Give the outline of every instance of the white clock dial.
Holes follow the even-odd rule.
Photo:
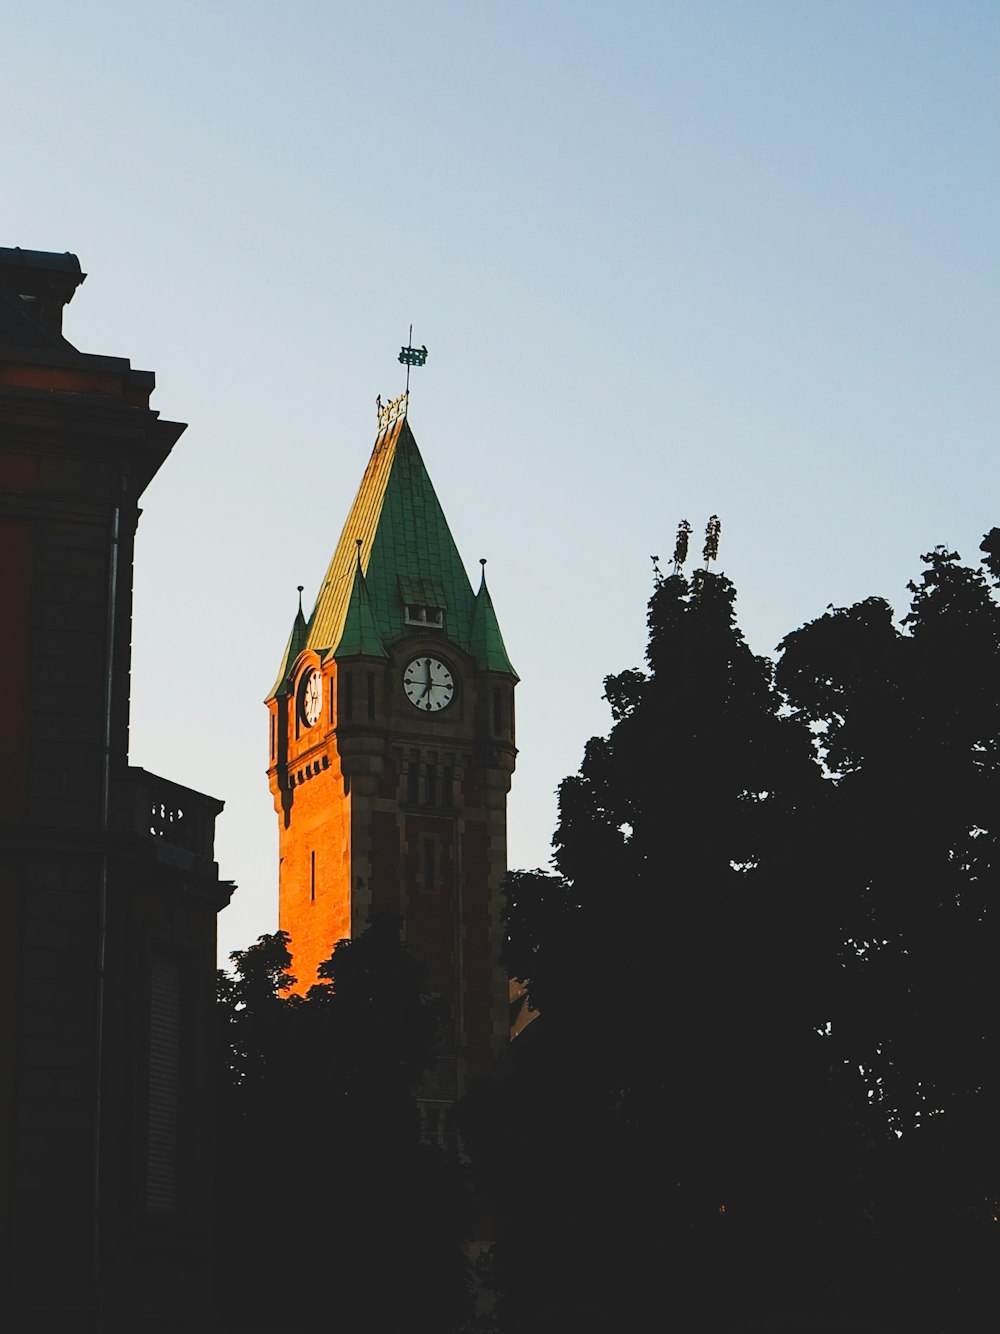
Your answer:
[[[322,707],[322,677],[318,671],[312,670],[305,679],[302,689],[302,714],[307,726],[313,726],[319,718]]]
[[[403,671],[403,683],[406,696],[415,707],[426,712],[436,712],[446,707],[454,697],[455,683],[450,669],[436,657],[424,656],[413,659]]]

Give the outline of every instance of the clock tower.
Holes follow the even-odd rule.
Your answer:
[[[372,455],[310,616],[299,607],[274,687],[266,700],[270,715],[269,780],[279,821],[279,926],[290,935],[296,990],[306,991],[338,940],[360,933],[373,912],[400,913],[409,949],[429,968],[431,988],[449,1000],[451,1015],[438,1093],[444,1103],[459,1095],[468,1076],[483,1072],[508,1037],[507,985],[500,964],[500,885],[506,869],[506,799],[515,762],[513,690],[518,679],[504,646],[483,571],[477,591],[473,590],[409,425],[405,395],[382,410]]]

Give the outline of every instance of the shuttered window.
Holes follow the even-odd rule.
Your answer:
[[[166,956],[153,956],[151,966],[149,1053],[147,1104],[146,1204],[150,1210],[172,1211],[176,1208],[177,1173],[179,1041],[179,974],[177,960]]]

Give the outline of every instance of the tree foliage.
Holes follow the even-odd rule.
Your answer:
[[[735,622],[733,585],[708,570],[658,579],[649,605],[647,664],[605,681],[613,728],[587,744],[579,773],[561,784],[553,872],[516,873],[508,878],[506,965],[540,1015],[514,1043],[505,1068],[464,1105],[464,1130],[500,1223],[496,1257],[504,1329],[591,1328],[631,1318],[659,1300],[681,1329],[754,1329],[770,1310],[828,1322],[865,1318],[878,1330],[977,1329],[997,1211],[995,1033],[991,962],[996,956],[1000,615],[986,578],[941,548],[930,554],[901,626],[881,598],[830,611],[783,640],[778,668],[750,652]],[[987,568],[999,580],[1000,529],[984,541]]]
[[[993,1026],[989,961],[996,956],[996,896],[1000,863],[1000,611],[982,574],[959,563],[958,555],[940,548],[929,554],[902,629],[895,627],[889,605],[877,600],[831,612],[785,639],[778,677],[797,716],[809,722],[832,780],[826,784],[825,835],[830,854],[825,863],[822,892],[839,900],[842,963],[851,976],[853,1007],[839,1016],[851,1047],[878,1080],[878,1096],[899,1130],[914,1130],[922,1118],[939,1114],[939,1103],[988,1087],[994,1063],[986,1030]]]
[[[1000,612],[983,573],[961,564],[957,554],[940,547],[923,557],[925,567],[900,628],[880,599],[832,611],[785,639],[777,676],[795,713],[813,728],[820,756],[829,770],[821,834],[827,852],[816,890],[837,903],[842,984],[831,1024],[835,1049],[863,1067],[872,1110],[893,1134],[869,1188],[868,1211],[888,1269],[920,1298],[908,1315],[914,1327],[987,1328],[989,1304],[985,1279],[995,1255],[1000,1181],[994,1131],[999,1111],[997,1080],[998,1025],[993,974],[997,955],[1000,864]]]
[[[427,993],[425,971],[402,945],[398,917],[376,917],[356,940],[339,942],[307,997],[283,997],[291,981],[287,936],[279,931],[232,955],[233,973],[218,975],[221,1022],[218,1166],[220,1303],[235,1329],[330,1327],[373,1330],[419,1328],[427,1310],[435,1310],[435,1329],[458,1329],[469,1313],[468,1283],[462,1245],[470,1220],[470,1204],[459,1165],[440,1149],[421,1143],[415,1093],[435,1058],[443,1004]]]

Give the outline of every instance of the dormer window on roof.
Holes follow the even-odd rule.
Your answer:
[[[405,613],[404,617],[406,625],[437,628],[444,628],[444,613],[448,606],[448,601],[443,583],[440,579],[400,570],[397,577]]]
[[[405,624],[443,628],[443,609],[439,607],[407,602],[405,620]]]

